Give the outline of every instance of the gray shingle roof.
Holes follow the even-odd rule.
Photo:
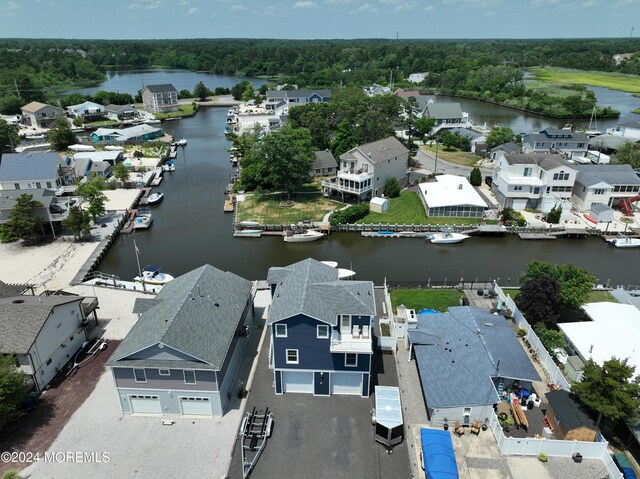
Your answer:
[[[147,89],[152,93],[162,93],[170,91],[171,92],[177,92],[176,88],[171,84],[157,84],[155,85],[146,85],[145,88]]]
[[[31,286],[28,284],[9,284],[4,282],[0,280],[0,298],[5,298],[17,296],[21,295],[27,289]]]
[[[52,180],[58,177],[58,166],[60,163],[60,156],[56,153],[42,153],[35,152],[31,153],[7,153],[3,154],[0,160],[0,181]]]
[[[144,313],[148,310],[158,305],[162,300],[155,298],[136,298],[133,309],[133,313],[140,314]]]
[[[55,306],[69,303],[82,301],[84,297],[72,296],[19,296],[0,299],[0,354],[27,354],[31,346],[36,339],[46,321]]]
[[[537,154],[509,153],[505,155],[506,162],[511,165],[520,164],[532,164],[537,165],[546,170],[561,167],[566,167],[567,169],[574,168],[573,166],[568,166],[560,154]]]
[[[209,265],[204,265],[169,282],[156,297],[158,304],[146,310],[110,358],[109,366],[118,366],[120,361],[137,352],[160,343],[182,352],[202,362],[201,368],[220,370],[251,294],[253,287],[251,282],[232,273],[219,270]]]
[[[576,181],[585,186],[591,186],[603,182],[612,186],[619,185],[640,185],[640,179],[630,165],[624,164],[620,164],[616,165],[612,164],[601,165],[589,164],[576,164],[571,167],[578,171]]]
[[[523,141],[528,138],[535,142],[536,141],[544,142],[545,141],[553,141],[557,140],[563,142],[575,142],[588,143],[589,139],[585,134],[556,128],[547,128],[537,133],[528,133],[523,136]]]
[[[432,103],[425,106],[424,112],[429,118],[438,119],[460,119],[463,117],[461,107],[459,103]]]
[[[521,146],[517,144],[512,142],[508,142],[497,146],[493,148],[490,150],[491,152],[498,151],[505,151],[511,153],[519,153],[521,150]]]
[[[424,394],[429,407],[448,407],[468,405],[493,404],[500,400],[493,384],[492,377],[501,377],[525,380],[540,380],[538,375],[511,329],[503,317],[490,314],[478,308],[464,307],[451,307],[447,313],[427,315],[418,315],[418,330],[409,330],[409,338],[415,351]]]
[[[331,97],[331,90],[267,90],[267,99],[276,98],[310,98],[314,93],[322,97]]]
[[[45,190],[41,189],[39,190],[0,190],[0,210],[5,211],[13,210],[15,206],[17,198],[23,194],[27,194],[32,196],[32,199],[41,202],[44,208],[48,208],[56,197],[54,190]]]
[[[337,163],[331,151],[327,150],[314,151],[315,157],[315,161],[313,167],[314,169],[327,168],[337,168]]]
[[[546,397],[557,418],[566,430],[569,430],[580,427],[586,427],[597,430],[598,429],[595,423],[587,414],[585,409],[581,404],[577,396],[564,390],[548,391]]]
[[[595,137],[589,140],[589,146],[593,147],[599,150],[617,150],[627,142],[630,141],[635,142],[639,141],[629,138],[625,138],[620,136],[608,134],[603,134]]]
[[[401,142],[392,136],[384,139],[358,146],[341,155],[341,159],[353,159],[357,153],[369,158],[374,163],[378,163],[407,153],[408,151]]]
[[[269,314],[269,324],[299,314],[303,314],[336,326],[338,314],[369,315],[375,315],[375,304],[373,290],[373,283],[369,281],[338,281],[338,270],[310,258],[283,268],[270,268],[268,275],[267,283],[276,285],[275,292]]]

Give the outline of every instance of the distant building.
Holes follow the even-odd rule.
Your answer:
[[[334,175],[337,170],[337,163],[333,155],[330,150],[322,150],[314,152],[315,160],[310,173],[310,176],[323,176]]]
[[[157,85],[146,85],[142,91],[143,106],[149,111],[153,113],[168,113],[170,112],[179,111],[178,92],[172,84],[161,84]]]
[[[21,108],[24,123],[32,127],[45,129],[50,128],[54,124],[57,117],[64,114],[64,110],[54,106],[37,102],[31,102]]]
[[[99,128],[91,134],[91,141],[113,141],[117,142],[136,141],[147,141],[162,137],[164,133],[162,129],[152,127],[146,124],[142,124],[127,128],[121,129],[111,128],[105,127]]]
[[[105,107],[107,117],[114,120],[118,121],[130,119],[138,117],[139,113],[137,109],[134,105],[116,105],[110,104]]]
[[[452,175],[439,175],[435,177],[436,181],[423,183],[419,184],[422,199],[425,205],[427,216],[432,217],[451,217],[482,218],[485,211],[488,207],[486,203],[469,182],[464,177]]]
[[[401,98],[408,98],[413,97],[417,99],[420,95],[420,92],[416,90],[406,90],[399,88],[392,93],[395,95]]]
[[[640,193],[640,179],[631,166],[626,164],[607,164],[603,165],[591,164],[577,164],[572,166],[577,172],[573,194],[571,200],[579,211],[586,211],[592,209],[593,205],[599,203],[615,208],[619,203],[620,199],[634,197]]]
[[[423,72],[425,73],[413,73],[408,76],[407,81],[418,84],[418,83],[422,83],[427,78],[429,74],[428,72]]]
[[[370,86],[363,88],[364,92],[367,96],[374,97],[372,96],[391,94],[392,90],[388,87],[379,85],[374,83]]]
[[[529,133],[522,136],[522,153],[549,154],[557,153],[564,154],[570,158],[583,156],[587,151],[589,143],[589,138],[585,134],[557,128],[549,127],[537,133]]]
[[[497,146],[489,150],[489,155],[490,159],[495,160],[497,159],[499,153],[521,153],[521,146],[517,144],[512,142],[508,142]]]
[[[619,136],[631,140],[640,140],[640,122],[627,122],[616,126],[612,128],[607,129],[607,133],[615,136]],[[593,139],[597,141],[598,137]]]
[[[422,111],[422,116],[428,118],[435,120],[434,129],[433,127],[432,134],[443,128],[447,128],[464,127],[469,125],[469,117],[467,113],[463,112],[459,103],[427,103]]]
[[[309,103],[330,102],[332,94],[330,90],[296,90],[269,90],[266,92],[267,102],[274,102],[283,101],[291,106],[300,105]]]
[[[86,122],[98,121],[104,119],[106,112],[104,105],[89,101],[82,102],[83,103],[66,107],[68,112],[72,117],[79,118]]]

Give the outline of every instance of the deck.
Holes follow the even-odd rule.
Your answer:
[[[518,233],[519,238],[522,240],[553,240],[557,239],[556,236],[544,233]]]

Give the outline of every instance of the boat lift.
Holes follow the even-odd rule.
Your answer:
[[[259,411],[254,407],[251,412],[247,412],[241,423],[241,431],[242,441],[241,445],[243,474],[243,479],[248,478],[256,464],[260,456],[266,445],[267,439],[271,436],[273,425],[273,415],[267,408],[263,413]]]

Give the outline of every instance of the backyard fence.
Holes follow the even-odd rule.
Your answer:
[[[462,278],[456,279],[432,280],[430,277],[425,280],[413,281],[387,281],[387,286],[389,290],[409,289],[456,289],[475,290],[479,289],[488,290],[493,286],[491,280],[480,280],[476,279],[471,281],[466,281]]]

